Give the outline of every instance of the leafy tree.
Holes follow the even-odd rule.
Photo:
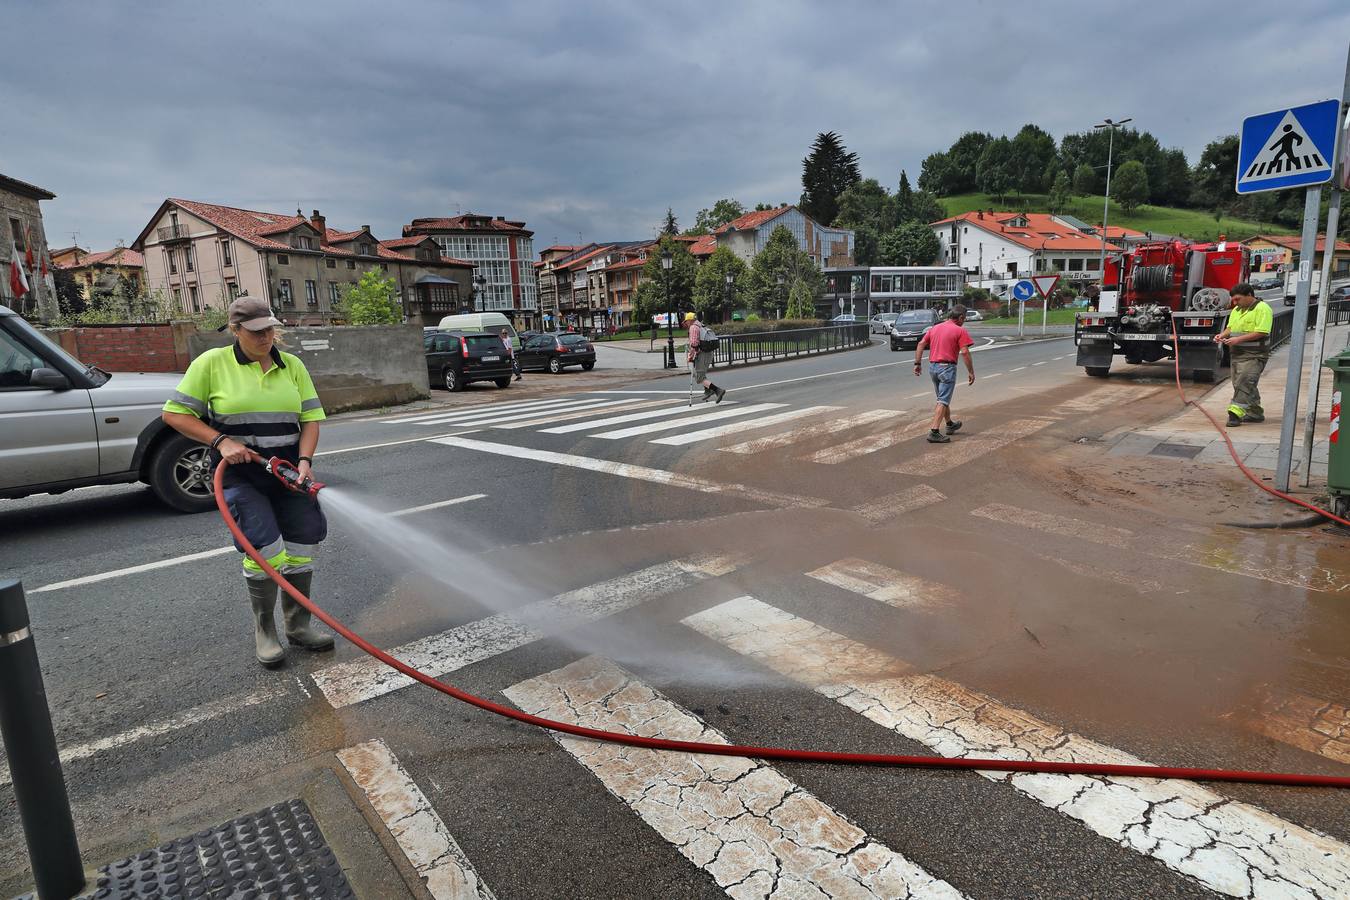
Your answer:
[[[785,315],[788,319],[808,319],[816,317],[815,306],[815,294],[807,282],[803,280],[794,282],[790,290]]]
[[[988,142],[978,159],[975,169],[976,173],[976,184],[979,190],[994,196],[1001,200],[1016,187],[1017,169],[1012,143],[1007,137],[1000,137]]]
[[[948,196],[958,193],[956,189],[958,179],[950,159],[946,153],[939,152],[928,155],[923,161],[918,182],[920,189],[937,196]]]
[[[373,267],[363,273],[357,284],[343,286],[336,310],[352,325],[369,325],[398,324],[404,319],[395,281],[392,277],[384,278],[380,269]]]
[[[1086,163],[1080,163],[1074,171],[1072,183],[1073,192],[1077,195],[1082,196],[1094,194],[1098,187],[1096,174],[1092,167]]]
[[[1167,205],[1185,207],[1190,203],[1191,180],[1189,168],[1184,151],[1178,148],[1172,148],[1164,151],[1160,169],[1163,176],[1163,182],[1155,187],[1153,194],[1155,202]]]
[[[51,270],[57,298],[59,314],[63,317],[77,316],[86,310],[86,302],[83,293],[73,274],[69,271],[60,267],[53,266]]]
[[[887,231],[898,223],[898,211],[896,199],[875,179],[864,179],[853,184],[840,194],[838,201],[838,210],[834,223],[844,228],[870,227],[879,232]]]
[[[804,213],[822,225],[833,225],[838,209],[838,198],[847,188],[861,179],[857,154],[846,150],[839,135],[833,131],[818,134],[809,155],[803,159],[801,209]]]
[[[659,227],[658,234],[663,235],[674,236],[679,234],[679,228],[677,220],[673,212],[673,209],[668,207],[667,213],[664,220],[663,224]]]
[[[909,222],[894,229],[882,237],[880,243],[881,265],[898,266],[931,265],[938,255],[941,245],[932,229],[926,224],[918,222]]]
[[[731,275],[733,279],[731,298],[733,303],[748,286],[749,266],[727,246],[717,248],[703,264],[698,266],[694,284],[693,301],[694,308],[701,318],[716,318],[713,314],[723,309],[728,299],[726,276]]]
[[[667,285],[669,289],[669,310],[677,314],[692,309],[692,304],[697,263],[687,249],[686,242],[674,240],[673,236],[663,234],[657,246],[649,248],[639,285],[634,297],[634,317],[646,322],[655,314],[667,312]],[[668,272],[661,267],[661,255],[664,251],[672,254],[672,267]]]
[[[866,225],[850,225],[844,225],[854,231],[854,260],[856,265],[863,266],[879,265],[879,235],[875,229]]]
[[[946,153],[952,169],[951,193],[968,193],[978,189],[978,160],[988,145],[994,141],[993,135],[982,132],[967,132],[959,137],[951,146]]]
[[[1044,179],[1046,168],[1058,156],[1054,138],[1038,126],[1031,123],[1024,125],[1012,141],[1012,161],[1013,177],[1016,189],[1024,193],[1038,193],[1050,186]]]
[[[753,211],[766,211],[774,209],[779,207],[770,204],[764,203],[757,203]]]
[[[805,282],[814,297],[820,295],[823,289],[823,275],[808,254],[801,250],[796,239],[785,226],[780,225],[774,228],[764,248],[755,257],[752,263],[746,292],[742,295],[748,298],[752,307],[765,314],[784,307],[789,293],[797,282]],[[778,281],[780,275],[785,280],[781,286]]]
[[[1235,133],[1218,138],[1206,145],[1191,174],[1191,202],[1201,209],[1217,210],[1231,206],[1235,200],[1234,187],[1236,176],[1239,140]]]
[[[1147,169],[1137,160],[1130,160],[1121,165],[1115,174],[1113,185],[1117,199],[1128,214],[1148,199],[1149,193]]]
[[[925,224],[930,224],[946,217],[946,213],[941,203],[930,193],[921,190],[915,192],[913,198],[913,207],[911,220]]]
[[[1061,171],[1055,177],[1048,195],[1048,206],[1051,212],[1056,213],[1061,212],[1067,208],[1071,199],[1070,183],[1067,175]]]
[[[698,212],[694,227],[685,233],[693,235],[705,235],[713,233],[717,228],[728,223],[745,214],[745,207],[737,200],[730,198],[717,200],[711,209],[703,209]]]
[[[1047,191],[1052,187],[1057,176],[1064,171],[1057,156],[1049,161],[1042,175],[1042,182],[1046,187]]]

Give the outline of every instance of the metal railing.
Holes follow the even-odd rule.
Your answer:
[[[822,327],[765,332],[720,335],[719,345],[713,356],[713,365],[720,368],[757,363],[792,357],[815,355],[853,349],[872,345],[868,324],[863,322]]]
[[[1270,348],[1274,349],[1289,340],[1293,327],[1293,307],[1273,310],[1270,340]],[[1312,317],[1310,317],[1310,324],[1313,322]]]
[[[189,238],[188,228],[184,225],[179,224],[175,225],[161,226],[157,228],[157,234],[158,240],[163,241],[183,240]]]

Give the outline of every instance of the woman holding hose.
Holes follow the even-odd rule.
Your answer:
[[[277,456],[295,465],[302,476],[309,477],[324,412],[306,367],[297,357],[276,348],[276,328],[280,325],[265,300],[244,296],[229,304],[228,326],[235,339],[233,346],[208,350],[193,361],[162,412],[162,419],[178,432],[209,446],[215,465],[222,459],[230,464],[223,477],[224,496],[229,509],[249,542],[304,595],[310,596],[314,550],[327,534],[326,520],[316,497],[283,484],[260,465],[266,457]],[[278,588],[251,558],[244,557],[243,570],[255,623],[255,657],[265,668],[278,666],[285,658],[275,630],[274,611]],[[333,637],[313,628],[309,611],[283,592],[282,607],[287,642],[312,650],[330,650],[334,645]]]

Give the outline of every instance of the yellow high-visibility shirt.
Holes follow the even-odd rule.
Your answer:
[[[1231,311],[1228,321],[1228,327],[1231,334],[1235,336],[1248,333],[1257,332],[1269,335],[1272,328],[1273,313],[1269,305],[1263,301],[1258,300],[1250,309],[1244,310],[1235,306]]]

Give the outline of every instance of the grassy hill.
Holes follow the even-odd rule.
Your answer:
[[[1141,205],[1128,215],[1118,203],[1112,202],[1109,217],[1109,224],[1145,231],[1182,236],[1198,240],[1212,240],[1221,235],[1240,240],[1258,233],[1291,234],[1296,233],[1288,227],[1239,219],[1226,216],[1216,220],[1213,215],[1202,211],[1159,206]],[[990,209],[998,211],[1048,212],[1046,195],[1031,194],[1008,198],[1001,204],[987,194],[975,193],[939,198],[948,216],[981,209]],[[1087,223],[1100,222],[1103,205],[1102,196],[1073,197],[1065,212]]]

